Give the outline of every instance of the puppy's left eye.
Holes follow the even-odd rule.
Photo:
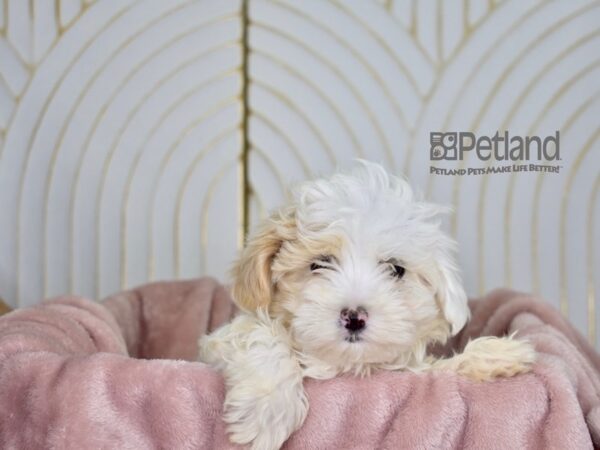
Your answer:
[[[386,261],[382,261],[382,264],[386,264],[388,266],[392,276],[398,279],[402,279],[405,274],[405,268],[401,265],[394,259]]]
[[[399,279],[400,279],[404,276],[405,272],[405,268],[399,265],[392,265],[393,275],[395,277]]]

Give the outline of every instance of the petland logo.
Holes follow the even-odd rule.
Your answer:
[[[489,165],[485,167],[477,167],[454,169],[447,169],[431,166],[430,173],[441,175],[483,175],[489,173],[504,173],[530,171],[559,173],[560,166],[541,164],[515,164],[515,162],[529,162],[533,160],[537,162],[547,162],[560,161],[560,132],[556,130],[555,134],[542,138],[538,136],[510,136],[508,130],[502,134],[498,131],[492,136],[477,136],[470,132],[430,132],[430,161],[463,161],[468,154],[475,156],[479,161],[499,163],[510,163],[501,165]]]

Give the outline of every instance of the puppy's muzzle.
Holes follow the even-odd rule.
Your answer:
[[[351,333],[359,333],[366,327],[366,323],[368,318],[368,314],[366,310],[361,307],[356,308],[358,309],[353,309],[345,308],[341,310],[340,315],[340,320],[342,325]]]

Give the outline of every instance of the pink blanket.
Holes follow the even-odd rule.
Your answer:
[[[221,376],[195,360],[198,336],[226,321],[234,312],[226,290],[212,279],[189,281],[152,284],[114,296],[100,303],[74,297],[63,297],[32,308],[18,310],[0,318],[0,448],[5,449],[152,449],[214,449],[237,448],[229,444],[220,417],[224,392]],[[305,425],[286,442],[285,449],[456,448],[486,449],[497,448],[537,448],[584,449],[600,443],[600,358],[581,336],[549,306],[528,296],[508,291],[497,291],[472,304],[473,320],[452,344],[459,349],[469,337],[516,331],[533,342],[541,355],[533,373],[491,383],[474,383],[449,373],[420,374],[383,372],[366,379],[343,377],[327,381],[306,380],[311,409]]]

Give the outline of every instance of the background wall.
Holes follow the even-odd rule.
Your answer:
[[[458,240],[466,287],[472,296],[502,285],[539,293],[560,308],[595,342],[600,310],[596,305],[600,281],[600,100],[600,1],[463,0],[329,1],[139,0],[0,0],[0,296],[13,306],[31,305],[46,296],[72,292],[99,298],[114,291],[150,280],[208,274],[223,278],[243,239],[243,232],[283,200],[287,183],[349,165],[356,156],[383,162],[393,172],[402,172],[431,200],[454,205],[457,214],[445,224]],[[520,135],[561,133],[561,173],[526,173],[463,177],[429,176],[429,131],[473,131],[480,135],[506,129]],[[482,162],[468,160],[454,167],[485,166]]]

